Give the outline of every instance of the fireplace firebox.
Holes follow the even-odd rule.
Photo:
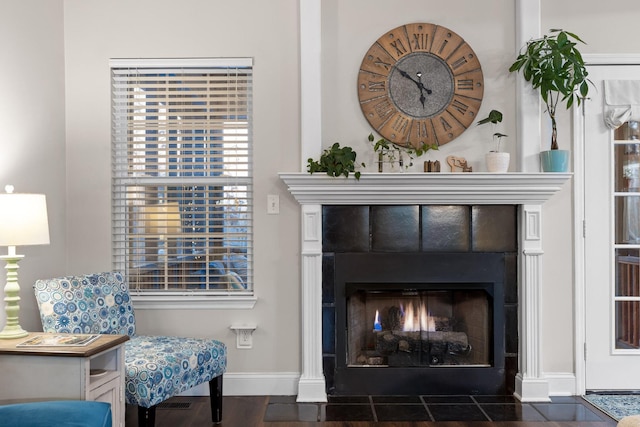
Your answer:
[[[333,380],[335,394],[505,394],[504,298],[505,255],[500,253],[335,253],[336,339],[336,356]]]
[[[491,366],[492,323],[491,318],[492,307],[490,294],[483,284],[479,286],[458,284],[453,291],[449,285],[423,284],[395,287],[393,283],[347,286],[347,367],[456,366]]]

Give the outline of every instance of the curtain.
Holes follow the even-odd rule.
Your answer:
[[[607,126],[613,129],[616,129],[626,122],[631,120],[640,121],[640,80],[604,80],[604,120]]]

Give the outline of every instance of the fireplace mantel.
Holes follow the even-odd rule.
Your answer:
[[[340,205],[377,204],[542,204],[562,188],[571,177],[571,173],[363,173],[358,181],[352,175],[348,178],[340,177],[336,178],[321,174],[297,173],[280,173],[280,177],[287,185],[290,192],[300,204]]]
[[[519,206],[519,362],[515,396],[523,401],[549,401],[549,385],[542,368],[541,305],[541,287],[543,246],[542,241],[542,204],[565,186],[571,177],[570,173],[400,173],[391,174],[379,173],[362,174],[358,181],[353,177],[330,177],[324,174],[292,173],[279,173],[290,192],[301,205],[301,273],[302,371],[298,385],[298,402],[323,402],[327,400],[322,364],[322,205],[364,205],[449,204],[453,205],[492,204],[511,204]]]

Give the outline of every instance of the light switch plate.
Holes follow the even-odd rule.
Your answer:
[[[271,194],[272,195],[267,195],[267,213],[270,214],[279,214],[279,197],[280,196]]]

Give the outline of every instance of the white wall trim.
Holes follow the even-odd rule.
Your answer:
[[[549,396],[571,396],[575,395],[576,385],[576,376],[572,373],[556,372],[558,373],[545,373],[544,377],[547,381],[549,385]]]
[[[300,38],[300,91],[301,95],[300,104],[300,120],[301,136],[300,153],[301,171],[306,171],[307,158],[317,158],[322,151],[322,97],[321,72],[322,68],[321,47],[322,32],[321,23],[321,0],[299,0]]]
[[[275,396],[292,396],[297,394],[298,388],[298,382],[300,378],[300,373],[296,372],[281,372],[275,373],[253,372],[248,372],[244,373],[224,373],[223,394],[227,396],[267,395]],[[549,384],[549,395],[554,396],[570,396],[574,395],[576,376],[572,373],[560,373],[545,373],[545,379]],[[209,396],[208,384],[205,383],[195,387],[181,394],[181,396]]]
[[[582,395],[585,391],[585,357],[584,348],[586,340],[585,323],[585,251],[584,228],[585,213],[584,186],[585,175],[584,168],[585,157],[584,146],[584,124],[583,115],[574,109],[572,126],[574,138],[573,145],[573,165],[574,170],[573,189],[573,203],[574,209],[573,228],[574,241],[573,248],[574,304],[574,353],[575,385],[574,394]]]
[[[268,373],[260,372],[232,373],[226,372],[223,378],[223,395],[227,396],[258,395],[272,396],[277,395],[281,395],[292,396],[297,394],[300,373],[294,372],[288,372]],[[180,394],[182,396],[209,396],[209,392],[208,383],[203,383]]]
[[[518,154],[517,159],[517,170],[523,172],[540,172],[539,153],[541,149],[542,132],[541,128],[542,118],[540,97],[523,78],[520,72],[516,74],[516,107]],[[516,0],[515,6],[516,56],[521,48],[528,40],[539,37],[541,33],[541,0]]]

